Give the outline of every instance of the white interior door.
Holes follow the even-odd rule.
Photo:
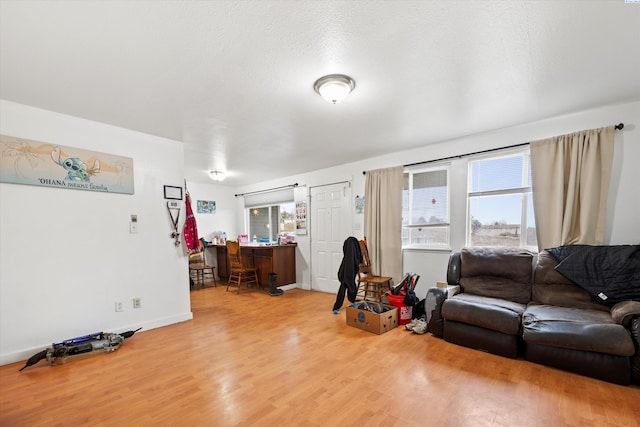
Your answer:
[[[311,188],[311,198],[310,203],[311,213],[311,289],[313,290],[331,293],[337,293],[339,286],[339,282],[337,278],[337,272],[343,257],[342,247],[345,240],[351,235],[349,202],[351,191],[349,183],[342,183]]]

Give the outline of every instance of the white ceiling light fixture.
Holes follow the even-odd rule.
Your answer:
[[[208,172],[210,178],[215,181],[218,182],[219,182],[225,179],[226,178],[226,174],[222,171],[218,170],[212,170]]]
[[[327,101],[336,104],[345,98],[355,87],[355,82],[351,77],[341,74],[332,74],[319,78],[314,84],[314,90]]]

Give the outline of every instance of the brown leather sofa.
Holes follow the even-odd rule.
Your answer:
[[[527,360],[615,383],[625,385],[634,382],[640,384],[640,301],[624,301],[610,307],[595,301],[587,292],[554,270],[557,260],[544,250],[535,258],[531,252],[517,248],[499,248],[471,247],[452,254],[449,260],[447,279],[449,285],[460,285],[460,292],[443,300],[441,306],[435,308],[433,319],[442,319],[443,328],[429,328],[434,335],[440,336],[440,330],[446,341],[512,358],[523,356]]]

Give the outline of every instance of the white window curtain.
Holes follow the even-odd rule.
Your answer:
[[[535,213],[538,246],[539,250],[562,245],[579,244],[601,245],[604,239],[606,206],[612,166],[614,143],[614,126],[604,128],[592,129],[532,142],[530,146],[531,158],[533,198]]]
[[[364,225],[372,271],[376,275],[389,276],[398,281],[402,275],[402,200],[403,178],[403,166],[375,170],[366,172],[365,187],[365,208]]]

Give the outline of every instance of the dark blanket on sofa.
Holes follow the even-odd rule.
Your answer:
[[[640,245],[597,246],[585,245],[570,245],[545,249],[560,262],[554,269],[587,291],[598,301],[609,306],[621,301],[632,300],[640,301]]]

